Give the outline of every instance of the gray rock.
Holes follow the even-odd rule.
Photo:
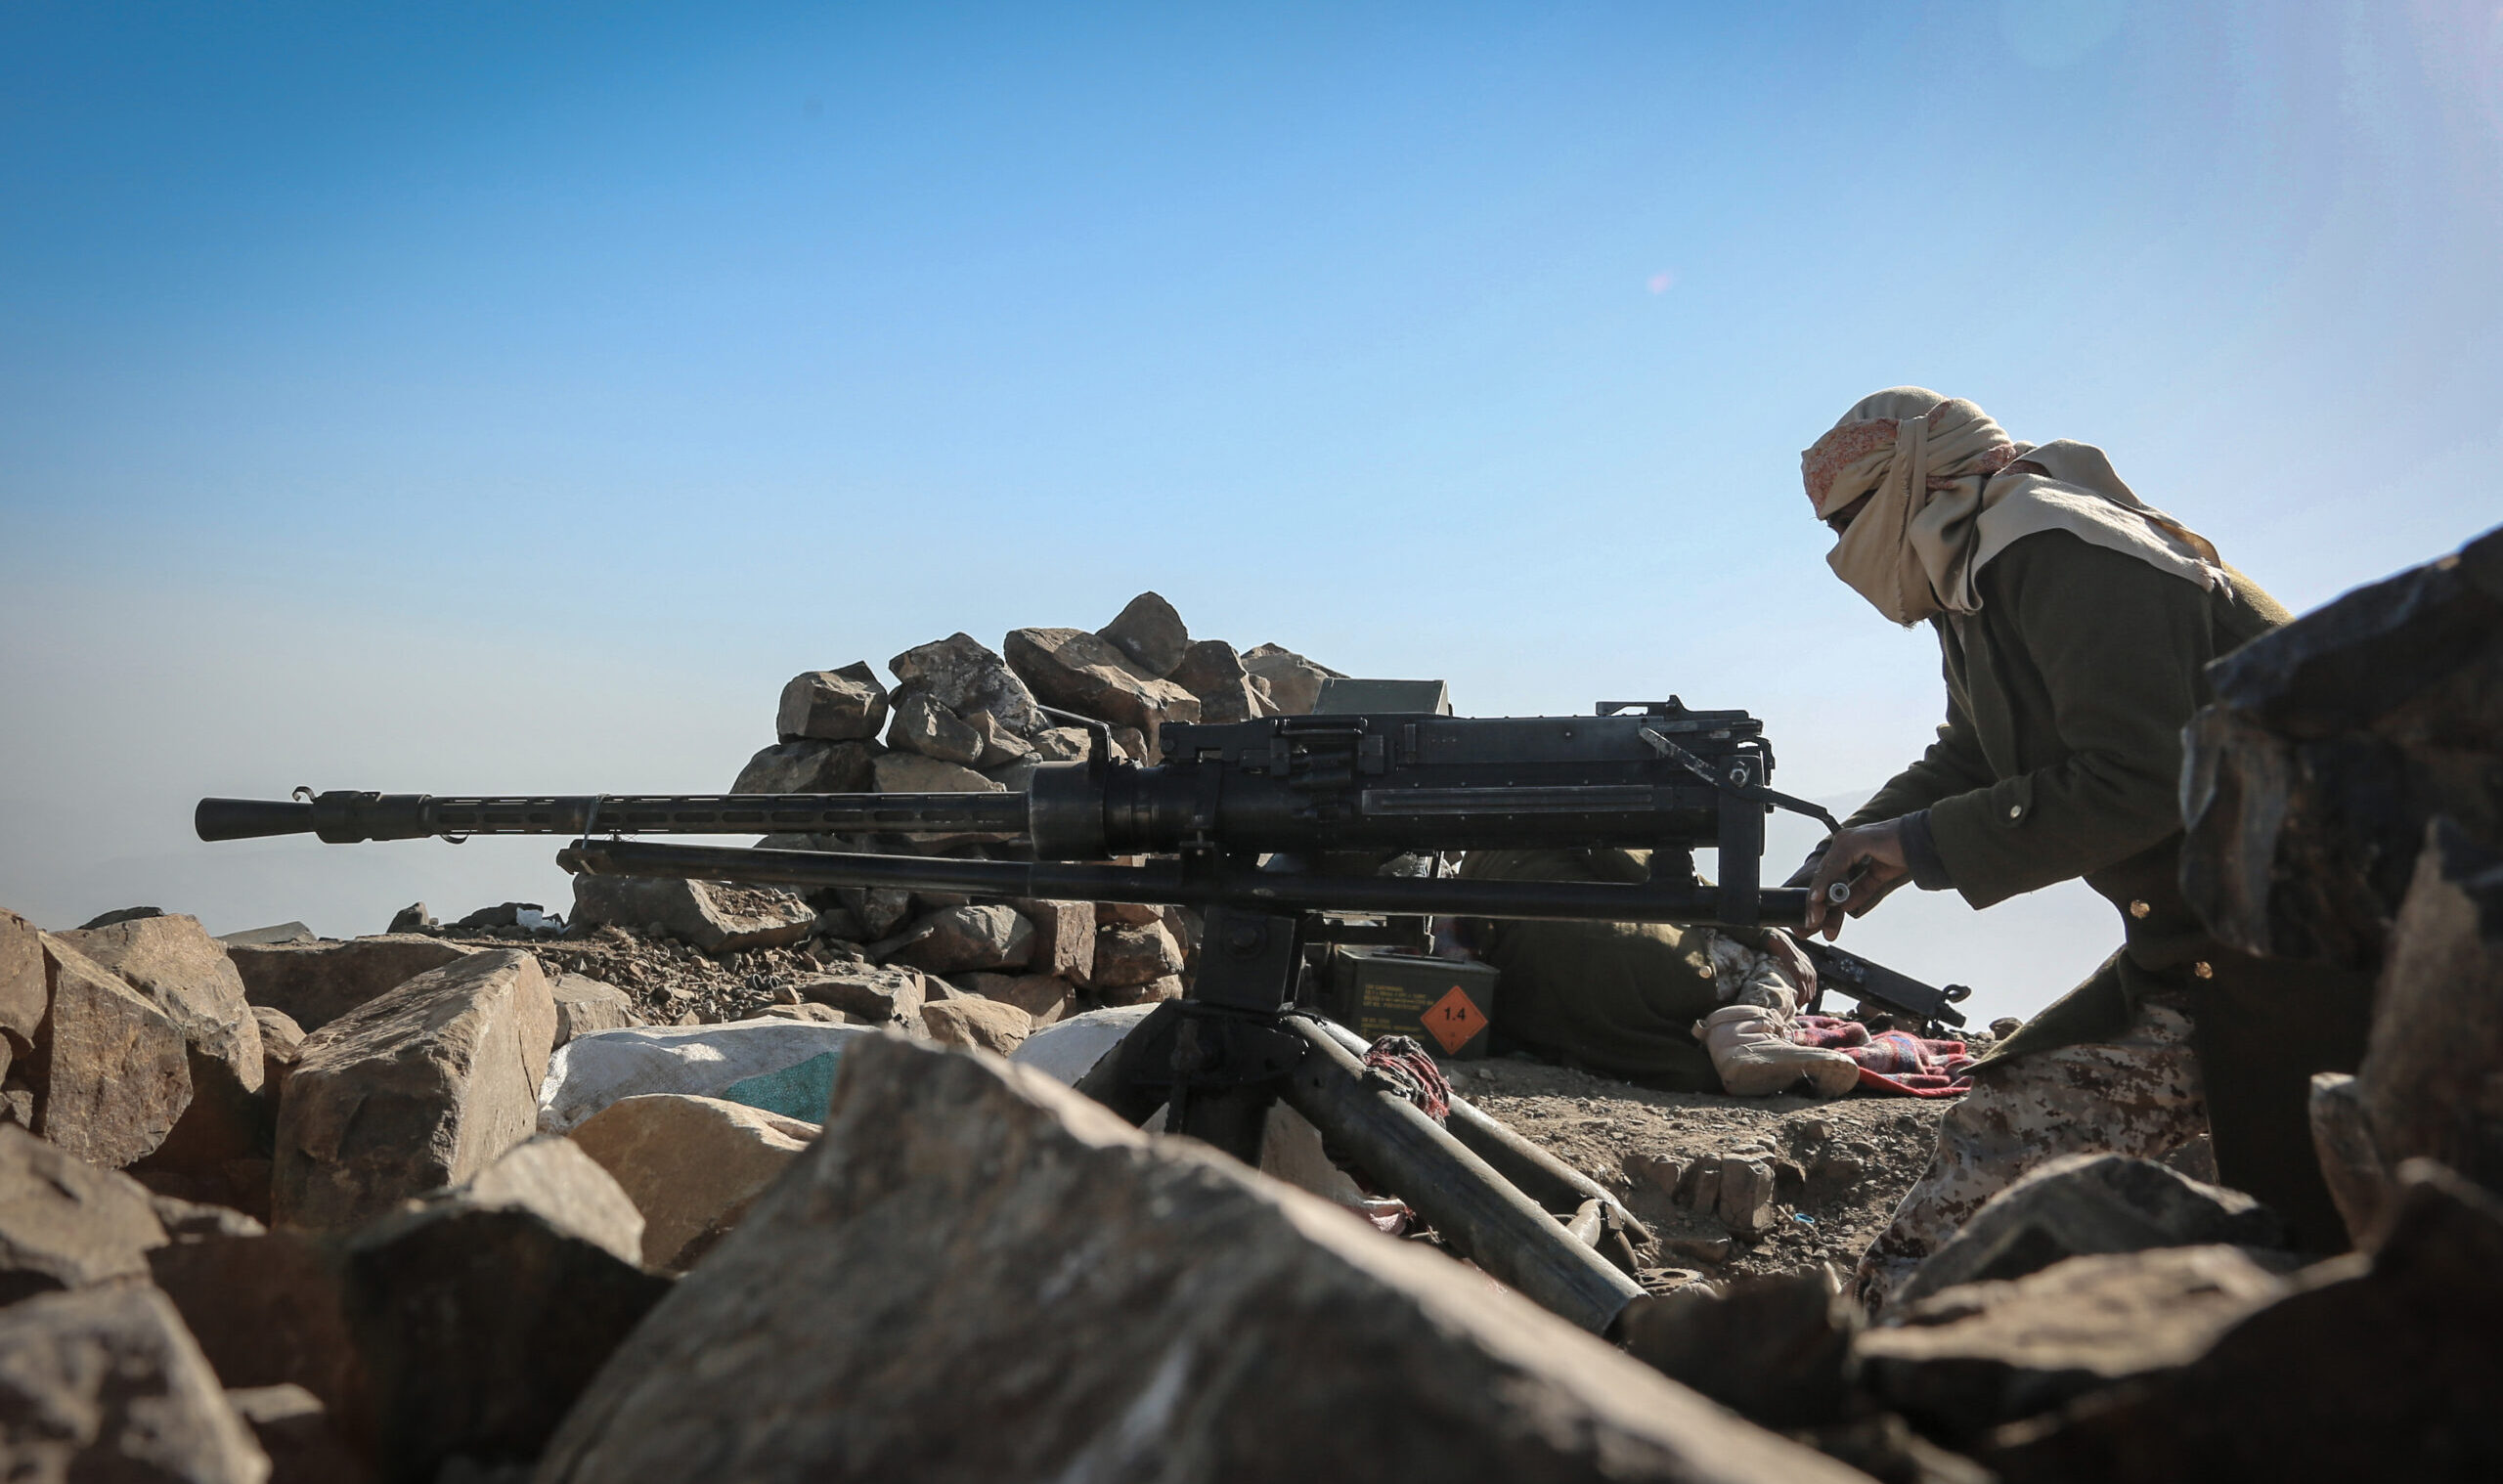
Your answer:
[[[1190,645],[1180,665],[1167,677],[1191,691],[1202,703],[1202,720],[1213,723],[1249,720],[1269,713],[1266,704],[1254,686],[1242,659],[1232,645],[1220,640],[1201,640]]]
[[[80,925],[79,931],[89,931],[124,922],[165,915],[160,907],[150,906],[133,906],[101,913]]]
[[[891,955],[892,960],[934,974],[942,975],[971,970],[997,970],[1024,967],[1032,951],[1035,931],[1030,921],[1005,905],[970,905],[948,908],[931,914],[916,926],[929,931]]]
[[[1004,726],[989,712],[978,710],[964,716],[965,722],[974,727],[982,739],[982,750],[974,764],[980,769],[988,770],[1039,761],[1036,745]]]
[[[0,1123],[0,1306],[44,1291],[72,1288],[148,1273],[147,1252],[169,1241],[146,1189],[128,1177],[94,1167],[20,1127]]]
[[[1029,687],[1000,656],[961,632],[945,639],[915,647],[890,660],[889,668],[901,685],[921,687],[961,718],[987,711],[1003,729],[1028,737],[1049,725]]]
[[[224,1396],[218,1378],[165,1296],[144,1286],[105,1286],[28,1298],[0,1312],[0,1450],[14,1477],[34,1480],[180,1480],[190,1484],[264,1484],[270,1462]]]
[[[529,953],[502,950],[477,953],[417,978],[309,1036],[286,1085],[278,1124],[272,1208],[279,1223],[320,1229],[355,1227],[418,1193],[464,1182],[532,1133],[555,1028],[555,1010],[545,977]]]
[[[1723,1159],[1716,1197],[1716,1210],[1725,1227],[1735,1234],[1756,1239],[1770,1231],[1778,1218],[1774,1205],[1778,1182],[1772,1163],[1762,1159],[1731,1157]]]
[[[2201,920],[2220,939],[2263,956],[2317,959],[2361,969],[2379,966],[2433,818],[2443,815],[2492,830],[2495,768],[2503,765],[2503,530],[2489,530],[2453,554],[2349,592],[2216,661],[2211,677],[2216,696],[2184,732],[2182,888]]]
[[[1183,953],[1171,935],[1160,922],[1137,927],[1108,929],[1098,934],[1087,982],[1092,988],[1111,989],[1141,985],[1178,972],[1183,966]]]
[[[638,1023],[632,998],[621,988],[587,977],[561,972],[550,981],[550,991],[556,1012],[555,1046],[561,1046],[579,1034],[625,1027]]]
[[[306,1032],[285,1012],[269,1006],[255,1005],[251,1008],[259,1030],[263,1057],[262,1096],[266,1106],[274,1111],[287,1075],[298,1058]]]
[[[1200,719],[1199,702],[1186,689],[1144,672],[1105,639],[1082,631],[1064,629],[1025,629],[1012,632],[1007,638],[1007,661],[1046,704],[1152,733],[1163,720],[1191,721]]]
[[[848,1058],[823,1135],[630,1338],[575,1407],[540,1463],[542,1482],[671,1480],[1197,1478],[1295,1481],[1381,1473],[1450,1480],[1846,1480],[1851,1471],[1748,1424],[1437,1254],[1383,1239],[1323,1202],[1183,1141],[1154,1141],[1050,1078],[990,1060],[871,1037]],[[1015,1418],[1015,1425],[967,1426],[972,1418]]]
[[[985,754],[985,734],[922,690],[909,688],[898,698],[886,739],[890,748],[967,766],[977,764]]]
[[[1149,590],[1134,597],[1109,626],[1098,632],[1098,636],[1112,644],[1145,674],[1159,678],[1169,677],[1182,662],[1191,644],[1186,626],[1173,606],[1158,593]]]
[[[951,982],[964,993],[1014,1006],[1027,1016],[1031,1029],[1054,1023],[1076,1010],[1075,990],[1070,982],[1048,974],[1013,974],[974,972],[955,976]]]
[[[1242,658],[1247,672],[1259,685],[1279,715],[1308,715],[1318,698],[1322,679],[1345,677],[1340,673],[1320,665],[1273,643],[1265,643],[1246,652]]]
[[[911,913],[912,893],[899,889],[872,888],[836,888],[836,895],[870,940],[882,938],[892,934]]]
[[[590,1243],[630,1264],[640,1262],[645,1220],[634,1201],[605,1168],[566,1136],[549,1135],[530,1139],[510,1149],[465,1183],[430,1199],[431,1203],[455,1203],[470,1209],[524,1209],[536,1213],[557,1231]]]
[[[34,1131],[78,1157],[107,1168],[120,1168],[142,1158],[162,1145],[192,1101],[190,1063],[183,1029],[164,1010],[57,937],[38,934],[37,939],[50,999],[35,1057],[12,1071],[31,1090]]]
[[[919,1011],[925,997],[924,977],[912,968],[864,965],[856,970],[828,974],[803,982],[794,987],[803,1000],[832,1007],[867,1026],[920,1026]]]
[[[1004,1057],[1015,1050],[1033,1029],[1032,1018],[1016,1005],[977,995],[965,994],[922,1005],[923,1022],[931,1039],[942,1044],[976,1048]]]
[[[339,1430],[321,1399],[300,1385],[227,1387],[226,1400],[247,1426],[270,1461],[269,1484],[363,1484],[373,1478],[372,1469]]]
[[[614,1178],[644,1217],[641,1263],[654,1271],[680,1272],[729,1231],[816,1134],[815,1126],[722,1099],[654,1093],[620,1100],[574,1128],[568,1136]]]
[[[0,1050],[13,1060],[27,1059],[48,1010],[50,993],[39,930],[18,914],[0,908]],[[9,1065],[0,1061],[0,1073],[6,1073]]]
[[[2184,1479],[2359,1480],[2503,1477],[2503,1439],[2493,1427],[2493,1397],[2503,1393],[2503,1354],[2493,1341],[2503,1322],[2503,1200],[2428,1160],[2402,1164],[2377,1251],[2331,1259],[2296,1274],[2289,1294],[2241,1320],[2181,1370],[2073,1402],[2060,1414],[2008,1425],[1978,1452],[2007,1480],[2088,1479],[2143,1484]]]
[[[870,788],[880,745],[872,740],[833,741],[804,739],[768,746],[755,754],[741,769],[729,790],[736,794],[797,794],[863,792]]]
[[[1788,1429],[1839,1421],[1851,1397],[1848,1376],[1853,1337],[1859,1332],[1859,1312],[1822,1274],[1801,1273],[1735,1280],[1723,1291],[1699,1284],[1637,1301],[1619,1321],[1627,1352],[1703,1395],[1766,1426]]]
[[[1949,1288],[1902,1310],[1902,1324],[1864,1332],[1856,1346],[1863,1382],[1876,1397],[1932,1435],[1951,1442],[1972,1438],[1998,1424],[2049,1411],[2071,1399],[2126,1380],[2152,1378],[2190,1364],[2238,1322],[2285,1295],[2289,1284],[2233,1246],[2206,1245],[2074,1257],[2019,1279]]]
[[[111,972],[166,1013],[181,1027],[195,1058],[195,1089],[200,1084],[201,1062],[216,1063],[242,1092],[258,1091],[263,1075],[257,1025],[251,1015],[244,984],[224,944],[207,935],[193,916],[160,914],[62,935],[61,939]]]
[[[777,887],[656,878],[583,874],[573,877],[575,895],[573,920],[580,926],[613,925],[643,932],[654,925],[702,952],[717,953],[788,945],[808,937],[816,913],[798,893]]]
[[[359,1437],[368,1403],[365,1371],[349,1327],[337,1253],[330,1240],[297,1230],[244,1235],[213,1235],[157,1247],[148,1254],[148,1268],[156,1286],[173,1302],[224,1384],[239,1387],[295,1384],[311,1392],[351,1435]]]
[[[447,1460],[459,1457],[494,1466],[535,1459],[559,1419],[623,1338],[669,1288],[669,1284],[519,1205],[482,1205],[455,1199],[427,1202],[386,1218],[358,1234],[345,1252],[346,1311],[373,1397],[376,1457],[389,1480],[431,1481]]]
[[[289,921],[218,936],[216,940],[230,946],[262,946],[318,941],[320,936],[302,921]]]
[[[1085,761],[1090,755],[1090,744],[1087,732],[1083,728],[1064,726],[1049,728],[1034,734],[1032,739],[1038,761],[1047,762]]]
[[[229,947],[228,953],[243,982],[248,1003],[282,1010],[308,1034],[421,974],[460,959],[468,949],[425,935],[401,935],[304,944]]]
[[[423,901],[414,903],[395,914],[386,930],[387,934],[403,934],[436,926],[436,919],[427,909]]]
[[[875,790],[881,793],[985,792],[1003,792],[1005,786],[964,765],[906,752],[888,752],[877,759],[874,769]]]
[[[845,741],[874,738],[886,722],[889,695],[864,660],[836,670],[802,673],[787,682],[781,694],[777,714],[777,738],[784,743],[806,739]]]
[[[1108,1006],[1150,1005],[1164,1001],[1181,998],[1187,987],[1179,975],[1166,975],[1140,984],[1120,986],[1097,986],[1098,997]]]
[[[2021,1277],[2073,1256],[2218,1244],[2271,1248],[2283,1244],[2283,1226],[2274,1213],[2245,1194],[2198,1182],[2158,1162],[2111,1154],[2085,1154],[2055,1159],[2028,1174],[1987,1203],[1902,1285],[1890,1303],[1908,1303],[1957,1285]]]
[[[1020,899],[1010,904],[1034,925],[1036,937],[1028,966],[1036,974],[1057,976],[1078,985],[1088,983],[1093,970],[1097,924],[1093,902],[1033,899]]]

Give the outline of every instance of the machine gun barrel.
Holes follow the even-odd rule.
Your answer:
[[[202,799],[196,809],[196,832],[204,842],[310,832],[329,843],[418,839],[440,836],[616,833],[737,834],[862,834],[888,832],[1026,833],[1029,802],[1021,793],[718,795],[442,796],[330,790],[305,801]]]

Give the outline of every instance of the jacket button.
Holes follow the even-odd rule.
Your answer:
[[[2214,976],[2213,966],[2207,961],[2197,961],[2192,966],[2192,973],[2198,980],[2211,980]]]
[[[2129,903],[2128,912],[2131,918],[2142,920],[2148,917],[2152,910],[2151,905],[2143,899],[2133,899]]]
[[[2008,818],[2012,820],[2020,819],[2023,811],[2023,807],[2019,805],[2011,805],[2008,810]]]

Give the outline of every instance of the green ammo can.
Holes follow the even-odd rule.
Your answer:
[[[1339,947],[1333,951],[1330,1015],[1368,1040],[1390,1034],[1412,1035],[1440,1061],[1482,1059],[1485,1055],[1499,971],[1485,964],[1387,950]]]

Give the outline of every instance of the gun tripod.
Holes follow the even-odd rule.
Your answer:
[[[1165,1108],[1167,1130],[1199,1138],[1257,1167],[1271,1106],[1281,1101],[1314,1125],[1334,1148],[1422,1216],[1446,1244],[1500,1281],[1586,1330],[1605,1335],[1642,1288],[1622,1268],[1649,1234],[1603,1188],[1456,1097],[1446,1125],[1367,1072],[1359,1058],[1365,1045],[1350,1032],[1295,1003],[1308,946],[1349,939],[1317,916],[1216,906],[1206,911],[1199,971],[1187,997],[1161,1005],[1076,1085],[1135,1124]]]

